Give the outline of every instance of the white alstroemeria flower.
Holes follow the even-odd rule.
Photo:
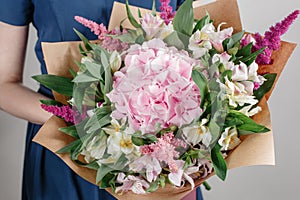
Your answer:
[[[129,164],[129,169],[134,172],[140,172],[144,169],[146,173],[146,177],[147,181],[151,183],[151,182],[156,181],[157,178],[160,173],[161,173],[162,169],[162,168],[158,160],[155,158],[148,155],[145,155],[140,158]]]
[[[109,63],[111,67],[113,73],[114,73],[120,69],[122,61],[121,59],[121,55],[116,51],[113,51],[110,56],[109,61]]]
[[[164,22],[159,16],[153,16],[152,14],[148,13],[146,13],[141,20],[141,23],[142,27],[146,34],[146,40],[151,40],[159,31]]]
[[[103,128],[103,129],[106,133],[110,135],[107,140],[107,153],[111,154],[114,159],[117,160],[122,154],[123,153],[126,155],[130,154],[133,150],[134,150],[135,146],[132,142],[131,136],[132,137],[133,132],[135,131],[127,127],[125,130],[121,130],[122,128],[125,124],[125,120],[121,121],[121,126],[118,121],[116,119],[112,119],[111,124],[110,126]]]
[[[177,172],[173,172],[169,173],[168,177],[170,181],[170,182],[176,186],[180,187],[180,186],[184,185],[185,180],[189,182],[191,185],[191,190],[193,190],[195,186],[195,184],[193,179],[191,176],[195,173],[199,172],[199,167],[201,166],[193,166],[189,167],[184,170],[183,169],[185,162],[181,160],[177,160],[176,163],[178,167],[178,171]]]
[[[262,85],[266,80],[263,76],[259,75],[258,76],[257,70],[258,72],[258,67],[259,67],[257,63],[255,62],[254,62],[248,67],[249,73],[248,71],[249,75],[248,80],[250,80],[254,82],[259,83],[259,85]]]
[[[230,128],[232,127],[227,127],[223,133],[222,133],[221,137],[218,142],[221,146],[222,147],[221,150],[225,150],[225,151],[234,149],[235,147],[239,145],[241,141],[238,137],[238,133],[236,127]]]
[[[97,159],[97,160],[102,158],[104,154],[107,147],[106,140],[107,140],[107,136],[105,135],[102,136],[96,135],[86,146],[82,152],[81,154],[85,156],[84,159],[85,157],[86,162],[88,162],[88,163],[95,159]]]
[[[123,192],[127,192],[131,190],[133,193],[138,194],[146,194],[146,188],[147,190],[150,186],[149,183],[142,178],[143,177],[138,177],[130,175],[127,176],[123,173],[119,173],[117,178],[116,182],[122,184],[121,186],[116,187],[115,193]]]
[[[228,77],[225,77],[225,84],[222,83],[218,80],[219,83],[221,88],[225,94],[223,96],[224,99],[228,99],[229,100],[229,104],[234,107],[237,107],[238,105],[243,106],[246,104],[254,105],[259,102],[256,100],[254,96],[249,95],[245,89],[245,86],[242,84],[238,82],[232,82],[228,80]]]
[[[232,70],[232,68],[236,65],[231,61],[230,60],[231,56],[228,54],[226,53],[228,52],[224,52],[220,54],[215,54],[212,59],[213,64],[214,63],[219,62],[223,64],[226,71],[227,70]]]
[[[221,26],[227,23],[222,23],[218,26],[217,31],[218,32],[212,32],[209,36],[210,41],[215,49],[219,52],[223,52],[224,51],[223,46],[223,44],[222,44],[224,40],[231,37],[233,32],[233,28],[232,27],[221,30]]]
[[[194,147],[197,143],[198,145],[201,141],[207,148],[209,146],[212,138],[212,136],[209,130],[208,126],[206,126],[206,124],[208,121],[208,119],[202,119],[200,125],[196,125],[188,126],[182,129],[183,133],[185,136],[187,141],[193,145]]]
[[[262,111],[262,108],[258,106],[252,109],[251,110],[252,106],[253,105],[251,105],[243,107],[241,110],[238,111],[249,117],[253,116]]]
[[[164,23],[163,22],[163,27],[159,29],[159,30],[155,37],[162,39],[162,40],[169,36],[170,34],[174,32],[174,28],[172,22],[171,22],[167,25]]]
[[[210,41],[209,40],[209,35],[206,33],[202,31],[197,30],[190,38],[189,40],[189,44],[188,48],[193,52],[193,57],[195,58],[199,58],[203,56],[211,49],[212,49],[212,45]]]
[[[242,63],[238,64],[240,65],[235,65],[232,69],[232,80],[235,81],[244,81],[248,80],[248,68],[246,64]]]

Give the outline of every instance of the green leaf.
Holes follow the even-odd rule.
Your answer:
[[[151,13],[155,18],[156,14],[156,4],[155,0],[153,0],[152,7],[152,11]]]
[[[158,182],[156,181],[151,183],[150,182],[150,187],[145,191],[149,192],[153,192],[157,190],[159,186]]]
[[[227,77],[230,81],[232,77],[232,70],[227,70],[225,71],[221,74],[220,79],[222,83],[225,83],[225,77]]]
[[[74,83],[73,83],[71,78],[69,78],[53,75],[47,74],[43,74],[45,75],[38,75],[31,77],[43,85],[59,93],[70,97],[73,95],[73,91]]]
[[[77,108],[80,113],[82,113],[82,107],[83,101],[85,94],[84,96],[86,89],[90,86],[90,82],[81,82],[83,83],[78,84],[80,83],[75,83],[73,92],[74,102],[75,107]]]
[[[159,178],[159,183],[163,189],[165,187],[166,183],[165,184],[166,178],[162,175],[160,175]]]
[[[40,100],[40,101],[42,104],[50,106],[51,105],[58,106],[62,106],[63,104],[55,100]]]
[[[155,135],[150,134],[146,134],[142,135],[143,134],[139,131],[135,133],[132,136],[132,141],[135,145],[140,146],[147,145],[157,142],[158,140]]]
[[[127,33],[119,35],[108,35],[111,36],[113,38],[119,39],[121,41],[127,43],[134,44],[138,37],[138,34],[136,30],[127,30]]]
[[[138,44],[142,45],[145,40],[145,39],[143,35],[139,35],[136,39],[135,43]]]
[[[209,129],[212,136],[211,143],[212,144],[214,145],[219,138],[221,134],[221,128],[219,126],[215,121],[216,120],[211,119],[209,125]]]
[[[267,93],[271,90],[276,79],[277,75],[278,74],[267,74],[263,76],[265,77],[264,78],[268,80],[263,83],[263,84],[258,90],[254,91],[254,96],[257,98],[255,99],[261,100],[265,95]]]
[[[77,132],[77,126],[69,126],[67,127],[59,128],[59,132],[60,131],[68,135],[77,139],[78,139],[80,138]]]
[[[103,80],[101,76],[101,70],[100,70],[102,66],[99,64],[87,61],[83,63],[85,64],[85,65],[90,74],[94,77],[100,80]]]
[[[199,20],[198,21],[195,26],[193,30],[193,34],[194,33],[198,30],[201,30],[205,25],[209,24],[210,20],[210,17],[208,13],[206,16],[205,16]]]
[[[250,55],[252,50],[253,43],[249,43],[249,44],[245,46],[241,49],[240,49],[236,55],[239,56],[245,57]]]
[[[201,99],[201,103],[200,107],[203,108],[203,106],[205,102],[206,101],[204,101],[207,95],[208,91],[208,82],[206,78],[202,73],[197,71],[198,70],[193,70],[192,73],[192,78],[195,83],[198,87],[200,91]]]
[[[141,18],[142,18],[142,14],[141,13],[140,8],[138,8],[138,17]]]
[[[141,24],[138,23],[132,14],[130,9],[129,6],[128,0],[126,0],[126,8],[127,16],[131,24],[136,28],[141,28]]]
[[[87,83],[94,82],[99,80],[100,79],[96,78],[90,74],[90,73],[86,71],[86,72],[81,73],[75,77],[72,81],[72,82],[77,83]]]
[[[109,124],[110,124],[111,120],[110,114],[106,115],[99,119],[97,115],[93,115],[88,121],[85,126],[85,131],[86,129],[88,133],[91,133],[96,131]]]
[[[79,50],[82,56],[88,56],[86,52],[83,48],[81,44],[79,44]]]
[[[191,36],[193,31],[194,18],[193,5],[192,7],[193,1],[194,0],[186,0],[179,8],[177,11],[175,16],[173,20],[173,26],[175,31],[182,33],[186,35]]]
[[[92,48],[90,44],[90,42],[85,36],[75,29],[74,30],[75,32],[83,42],[87,51],[93,50],[92,49]]]
[[[77,76],[77,72],[75,71],[71,68],[68,69],[68,70],[72,76],[73,78]]]
[[[271,130],[262,125],[257,124],[256,122],[247,116],[242,113],[239,112],[234,110],[231,110],[228,115],[228,117],[231,117],[236,118],[244,123],[235,127],[239,130],[239,134],[242,135],[246,135],[254,133],[265,133],[270,131]]]
[[[180,50],[183,49],[185,49],[185,45],[180,39],[178,35],[178,32],[175,31],[173,32],[165,38],[164,39],[163,41],[169,46],[173,46]]]
[[[239,32],[233,35],[232,36],[230,39],[228,44],[227,45],[227,50],[228,50],[234,47],[237,42],[238,44],[244,35],[245,31],[240,31],[242,32]]]
[[[100,181],[102,181],[103,178],[109,173],[115,170],[111,168],[106,165],[103,164],[98,168],[96,177],[96,181],[97,185]]]
[[[214,168],[215,171],[217,176],[222,180],[224,181],[226,179],[227,169],[227,165],[220,150],[221,148],[221,146],[217,144],[212,150],[211,153],[211,157]]]
[[[244,57],[241,59],[239,60],[242,62],[246,64],[248,65],[246,66],[248,66],[255,61],[258,55],[262,53],[265,49],[266,48],[262,48],[253,53],[248,56]]]
[[[103,177],[101,182],[100,184],[100,188],[104,189],[106,188],[113,187],[115,182],[116,177],[117,176],[111,173],[106,174],[104,177]]]
[[[76,140],[72,142],[66,146],[57,151],[56,153],[60,154],[69,153],[70,153],[79,146],[83,145],[82,144],[81,140],[79,139],[77,140]]]

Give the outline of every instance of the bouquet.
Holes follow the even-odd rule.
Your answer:
[[[215,174],[224,181],[228,169],[242,166],[258,164],[274,164],[274,159],[270,117],[267,104],[267,100],[278,77],[295,45],[280,41],[280,37],[297,17],[300,11],[294,12],[270,29],[265,35],[244,33],[241,28],[236,1],[232,0],[218,1],[205,7],[206,13],[202,7],[193,9],[191,0],[185,0],[176,13],[168,6],[169,1],[161,1],[161,12],[143,10],[131,7],[126,3],[126,12],[120,10],[125,5],[116,4],[113,11],[112,18],[117,14],[120,20],[112,20],[111,30],[77,15],[76,20],[89,28],[98,36],[99,41],[89,41],[80,33],[75,30],[83,43],[44,44],[45,61],[48,67],[49,75],[41,75],[33,77],[38,81],[54,91],[56,100],[42,100],[42,108],[55,115],[42,128],[34,140],[55,152],[78,174],[102,188],[108,189],[116,198],[131,199],[136,196],[147,199],[153,199],[155,195],[169,199],[180,199],[195,187],[203,183],[207,187],[206,179]],[[225,18],[216,10],[222,9],[231,9],[232,16]],[[54,59],[46,57],[53,54],[51,47],[55,47]],[[57,53],[58,46],[61,52],[68,52],[59,57]],[[59,64],[50,64],[59,59]],[[62,70],[55,66],[66,66]],[[122,19],[125,12],[127,21]]]

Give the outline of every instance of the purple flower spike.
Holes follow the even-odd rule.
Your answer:
[[[254,37],[256,41],[255,45],[253,47],[253,51],[256,51],[262,48],[266,47],[265,51],[257,57],[256,62],[261,65],[268,64],[272,64],[271,56],[273,51],[279,50],[280,46],[280,37],[286,33],[292,24],[297,18],[300,13],[300,10],[296,10],[293,12],[283,20],[275,25],[275,26],[270,27],[269,31],[266,31],[264,37],[259,34],[258,33],[254,35]]]
[[[42,109],[43,109],[48,112],[54,114],[54,115],[62,118],[67,122],[74,123],[74,120],[72,108],[69,106],[59,106],[49,105],[41,104]]]
[[[160,0],[161,4],[160,8],[161,14],[160,16],[165,22],[167,26],[170,22],[172,18],[174,18],[176,12],[174,11],[173,13],[172,7],[168,4],[170,4],[170,0]]]

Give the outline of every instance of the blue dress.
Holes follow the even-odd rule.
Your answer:
[[[18,26],[26,25],[32,23],[37,30],[38,38],[35,48],[36,54],[38,59],[41,64],[41,71],[43,75],[47,73],[43,57],[41,46],[41,42],[55,42],[79,40],[73,29],[74,27],[90,39],[97,38],[89,30],[78,23],[74,20],[74,16],[78,15],[106,25],[108,24],[113,3],[113,0],[2,0],[0,8],[0,21],[10,24]],[[32,139],[38,131],[40,126],[35,124],[29,123],[27,132],[23,178],[22,200],[85,200],[113,200],[114,198],[104,190],[101,190],[96,186],[86,181],[77,175],[58,157],[43,147],[33,142]],[[129,0],[130,4],[148,8],[152,8],[152,0]],[[53,97],[51,91],[41,86],[39,92],[49,97]],[[172,0],[173,9],[185,0]],[[203,199],[199,188],[197,194],[197,200]],[[159,7],[159,0],[156,0],[157,7]],[[126,0],[120,0],[121,3]]]

